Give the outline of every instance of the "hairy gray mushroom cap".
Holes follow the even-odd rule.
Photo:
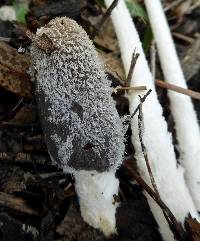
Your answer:
[[[109,82],[104,72],[103,66],[92,43],[89,39],[85,31],[75,21],[65,17],[61,17],[50,21],[45,27],[38,29],[31,50],[31,54],[33,62],[33,69],[36,79],[36,96],[40,115],[48,149],[53,161],[67,172],[72,172],[81,170],[96,171],[102,172],[116,169],[121,164],[124,151],[124,144],[123,127],[122,122],[118,114],[113,100],[111,96],[112,92]],[[50,44],[50,51],[46,51],[36,43],[45,38]]]

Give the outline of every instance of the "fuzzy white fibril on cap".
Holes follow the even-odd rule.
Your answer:
[[[44,132],[49,153],[54,163],[68,172],[74,174],[76,183],[75,185],[79,197],[82,215],[85,220],[91,225],[96,228],[101,228],[107,236],[115,231],[115,215],[116,205],[112,204],[113,200],[113,194],[117,194],[118,186],[118,182],[115,177],[115,172],[118,166],[121,164],[125,148],[124,141],[122,121],[118,114],[113,100],[111,96],[112,92],[109,82],[104,72],[103,66],[92,43],[89,39],[85,31],[74,21],[68,18],[63,17],[54,19],[44,27],[40,28],[37,32],[32,45],[31,54],[33,61],[33,71],[35,71],[36,81],[36,95],[41,119]],[[103,222],[103,217],[99,210],[107,211],[110,207],[110,215],[105,214]],[[45,46],[41,44],[41,39],[45,40],[49,48],[45,50]],[[108,229],[105,228],[102,222],[107,223]],[[106,195],[100,194],[105,191]],[[85,194],[88,193],[87,200]],[[106,187],[106,182],[109,187]]]
[[[127,74],[128,72],[131,61],[132,54],[135,48],[140,55],[136,64],[131,82],[131,85],[145,85],[153,90],[151,94],[145,102],[143,106],[144,122],[144,135],[143,137],[152,170],[161,198],[171,210],[177,219],[179,221],[183,223],[186,217],[190,212],[193,217],[198,217],[193,201],[187,188],[184,180],[183,169],[177,166],[171,135],[167,129],[167,124],[162,115],[162,109],[158,101],[153,81],[142,47],[139,37],[127,8],[123,0],[120,0],[119,3],[112,13],[112,19],[118,39],[124,65]],[[135,150],[135,155],[141,176],[151,185],[149,175],[144,160],[138,135],[138,125],[136,117],[132,122],[131,125],[133,133],[132,140]],[[173,239],[173,236],[167,224],[164,216],[153,203],[155,201],[151,201],[150,204],[152,211],[158,223],[160,231],[164,239],[168,241]],[[143,93],[136,93],[129,94],[130,112],[132,114],[139,102],[138,95]],[[112,0],[105,0],[107,6],[110,6]]]
[[[185,172],[186,182],[189,188],[194,201],[197,208],[200,212],[200,132],[195,111],[190,97],[171,91],[168,91],[168,93],[171,105],[170,105],[172,112],[174,118],[179,150],[180,154],[180,161],[181,165],[185,168]],[[170,31],[160,0],[145,0],[145,3],[156,42],[165,79],[169,83],[177,85],[184,88],[188,88],[182,71],[175,47]]]

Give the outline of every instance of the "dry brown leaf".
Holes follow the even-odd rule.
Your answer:
[[[184,1],[179,4],[179,5],[175,10],[175,12],[179,15],[177,16],[182,16],[186,14],[190,14],[193,10],[199,7],[200,7],[200,0],[184,0]]]
[[[22,55],[18,53],[16,49],[12,48],[11,46],[6,43],[2,42],[0,42],[0,86],[12,92],[21,96],[31,97],[32,93],[32,85],[30,80],[30,76],[27,73],[28,69],[30,65],[30,58],[28,55],[24,54]]]
[[[0,203],[1,207],[9,209],[12,209],[19,213],[20,213],[28,215],[40,215],[40,213],[38,211],[31,208],[30,208],[22,198],[16,197],[14,195],[8,194],[1,192],[0,193]]]
[[[200,50],[199,52],[200,46],[200,36],[198,36],[198,37],[195,41],[190,47],[187,52],[186,55],[182,61],[182,65],[185,76],[187,80],[188,81],[197,74],[200,68]]]
[[[121,59],[113,53],[106,53],[102,52],[101,55],[102,58],[104,63],[105,63],[106,71],[107,72],[111,74],[116,78],[121,80],[125,80],[125,74]]]
[[[200,241],[200,224],[196,219],[188,218],[186,221],[185,227],[186,225],[186,229],[188,232],[189,236],[191,240],[192,241]]]
[[[95,37],[95,43],[96,43],[101,46],[112,51],[116,53],[117,53],[121,52],[119,51],[118,42],[116,36],[111,20],[109,19],[103,27],[99,35]]]
[[[37,115],[36,111],[31,108],[24,106],[17,112],[17,113],[12,121],[14,122],[21,123],[32,123],[36,121]]]
[[[120,80],[124,80],[125,78],[125,74],[122,62],[120,57],[120,53],[118,43],[114,29],[112,23],[110,19],[108,19],[106,23],[103,27],[101,32],[102,33],[95,37],[95,43],[96,43],[100,46],[108,50],[108,52],[104,52],[102,51],[101,50],[100,55],[102,57],[104,64],[105,62],[106,71],[110,74],[115,78]]]

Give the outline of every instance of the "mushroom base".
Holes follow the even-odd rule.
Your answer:
[[[116,232],[116,220],[115,216],[117,205],[114,200],[114,195],[118,195],[119,181],[115,176],[115,172],[107,172],[99,173],[95,171],[80,171],[75,173],[74,174],[75,182],[75,186],[76,192],[79,198],[79,202],[80,206],[81,214],[85,222],[86,222],[94,228],[98,228],[108,237]]]

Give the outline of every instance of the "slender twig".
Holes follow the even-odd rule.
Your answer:
[[[107,9],[99,23],[97,25],[98,28],[100,29],[105,22],[110,16],[113,10],[117,5],[119,1],[120,0],[114,0],[108,9]]]
[[[184,1],[182,0],[178,0],[174,1],[170,4],[164,8],[165,13],[167,11],[168,11],[173,8],[180,4],[180,3]]]
[[[0,37],[0,41],[9,42],[11,39],[12,38]]]
[[[143,140],[144,128],[143,115],[142,108],[143,102],[141,101],[142,99],[141,95],[140,97],[139,95],[140,101],[139,107],[138,122],[139,138],[143,155],[144,157],[147,168],[150,178],[152,185],[157,195],[160,196],[158,191],[156,183],[151,169],[147,153],[146,149],[146,145],[145,147]]]
[[[13,108],[9,113],[9,116],[13,115],[11,114],[14,113],[16,109],[20,106],[23,101],[24,98],[22,97],[19,101]]]
[[[131,81],[134,70],[137,60],[139,56],[139,53],[136,53],[136,49],[134,49],[134,51],[132,55],[131,64],[129,70],[128,75],[126,79],[126,86],[129,86],[130,85],[130,81]]]
[[[110,6],[103,15],[101,19],[97,25],[96,24],[95,29],[91,36],[92,39],[94,39],[96,35],[99,35],[97,34],[101,31],[102,27],[107,20],[110,16],[113,10],[117,5],[119,1],[120,0],[114,0]]]
[[[180,223],[178,223],[175,217],[170,210],[165,204],[162,200],[159,193],[153,174],[150,165],[147,153],[146,147],[143,141],[144,126],[143,117],[142,106],[146,98],[147,93],[146,95],[142,96],[144,97],[139,96],[140,100],[139,109],[138,107],[139,112],[138,117],[138,122],[139,138],[143,155],[144,157],[147,168],[150,178],[152,186],[154,190],[151,189],[144,180],[140,177],[138,178],[140,179],[138,183],[142,183],[144,188],[155,201],[159,204],[168,223],[171,229],[174,233],[177,238],[178,236],[178,240],[185,240],[185,234],[182,227]],[[146,190],[144,186],[146,186],[148,190],[149,191]],[[138,179],[135,178],[137,182]],[[129,170],[130,171],[133,169]]]
[[[180,87],[176,85],[165,82],[160,80],[156,80],[155,82],[157,86],[161,87],[162,88],[168,89],[182,94],[192,97],[192,98],[200,100],[200,92],[198,92],[191,90]]]
[[[140,104],[138,104],[138,105],[134,111],[129,118],[126,119],[123,123],[123,125],[129,125],[130,123],[130,122],[139,110]],[[144,102],[148,96],[152,91],[150,88],[145,95],[141,98],[141,102]]]
[[[143,114],[142,110],[142,106],[144,102],[145,101],[141,102],[142,98],[139,94],[140,102],[139,107],[138,122],[139,138],[141,146],[142,151],[147,168],[150,178],[152,186],[158,198],[162,201],[160,197],[160,195],[157,187],[156,182],[153,175],[150,165],[150,164],[147,153],[146,147],[143,141],[144,127]],[[164,215],[166,219],[172,230],[176,232],[176,231],[174,228],[175,225],[175,228],[177,224],[172,220],[171,220],[169,215],[168,210],[164,209],[162,209]]]
[[[172,34],[173,36],[186,42],[187,43],[191,44],[195,42],[195,39],[187,36],[183,34],[176,32],[172,32]]]
[[[185,241],[187,240],[185,236],[186,236],[186,234],[183,229],[182,224],[177,221],[175,217],[171,211],[167,206],[151,187],[142,179],[128,163],[126,163],[125,166],[128,171],[131,175],[141,187],[143,187],[145,191],[149,194],[160,207],[166,215],[168,217],[167,220],[169,225],[171,229],[175,235],[178,241]]]
[[[16,127],[23,128],[27,128],[39,126],[39,122],[31,123],[27,123],[11,122],[4,122],[0,123],[0,128],[10,128],[8,127],[13,128],[11,127],[16,128],[14,127],[18,128]]]
[[[147,153],[146,147],[143,141],[144,125],[143,119],[142,104],[144,103],[140,102],[139,109],[138,120],[139,138],[141,146],[142,151],[147,168],[150,178],[152,186],[157,196],[160,198],[160,195],[157,187],[156,182],[153,175],[150,165],[150,164]],[[163,213],[167,221],[171,227],[172,231],[174,229],[173,227],[173,223],[165,209],[162,209]],[[139,97],[141,101],[141,96],[139,96]]]
[[[143,103],[146,99],[148,96],[152,91],[150,88],[147,93],[142,97],[140,101]],[[140,106],[141,102],[136,108],[132,114],[130,118],[132,119],[135,115],[137,112],[138,111],[139,111]]]
[[[22,97],[18,102],[13,108],[13,109],[6,113],[1,115],[0,118],[1,121],[3,121],[7,118],[9,117],[10,119],[13,115],[14,113],[15,115],[15,112],[21,104],[22,103],[24,98]]]
[[[160,199],[160,195],[155,181],[150,165],[150,164],[147,153],[146,147],[143,141],[144,127],[143,115],[142,108],[143,102],[141,102],[142,97],[140,96],[139,95],[140,101],[139,107],[138,122],[139,138],[141,146],[142,151],[147,168],[150,178],[152,186],[153,187],[156,194]],[[165,211],[164,209],[163,212],[163,213],[168,223],[171,224],[171,221],[169,217]],[[172,224],[171,226],[173,227]]]
[[[130,87],[126,86],[128,87],[124,87],[118,86],[120,87],[116,87],[114,90],[114,92],[121,91],[134,91],[147,90],[147,87],[145,86],[132,86]]]
[[[190,7],[189,8],[188,10],[190,13],[197,8],[200,7],[200,2],[198,1],[195,3]]]

